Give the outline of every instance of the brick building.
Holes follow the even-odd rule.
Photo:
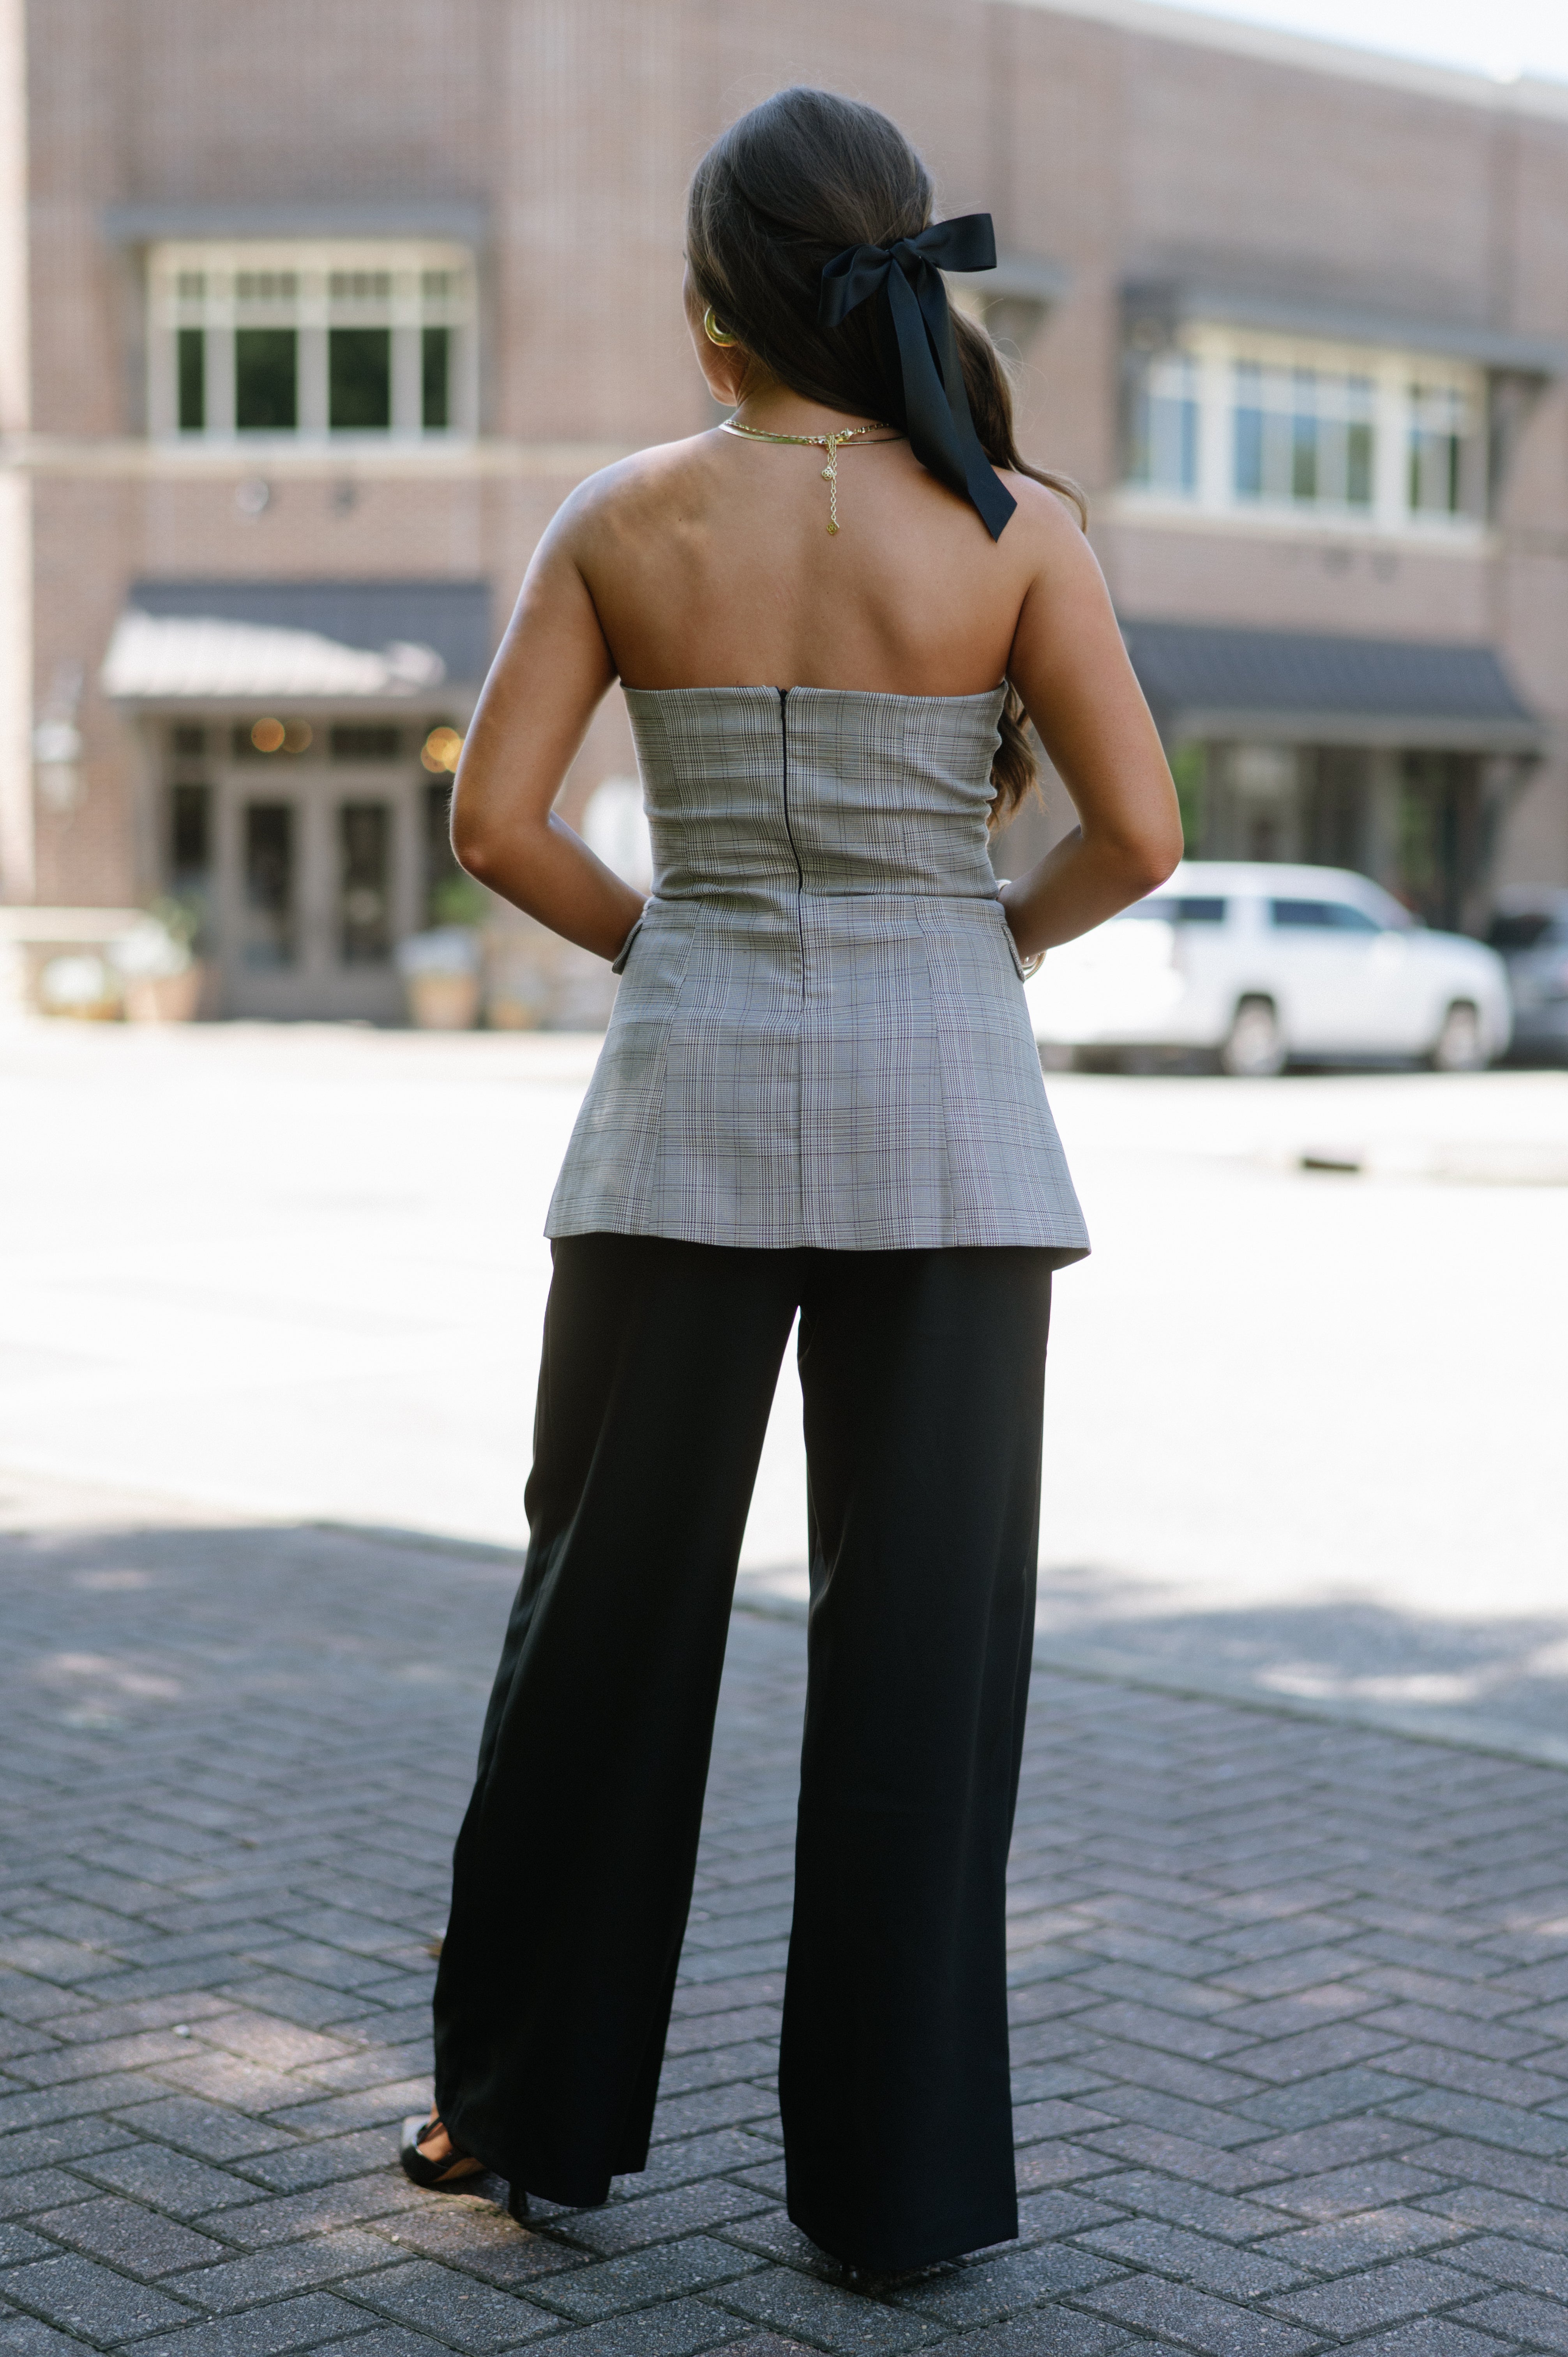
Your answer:
[[[725,120],[785,80],[813,79],[886,105],[928,155],[945,211],[993,210],[1004,266],[962,292],[1016,355],[1024,446],[1089,488],[1095,541],[1176,769],[1194,847],[1214,854],[1329,858],[1377,873],[1441,921],[1478,923],[1497,882],[1568,875],[1568,86],[1494,83],[1128,0],[483,0],[0,1],[0,878],[10,901],[119,905],[174,891],[202,903],[229,1011],[391,1015],[394,939],[423,923],[444,876],[442,750],[461,727],[539,530],[571,483],[619,451],[712,422],[678,309],[682,191],[693,160]],[[567,782],[568,814],[631,760],[613,699]]]

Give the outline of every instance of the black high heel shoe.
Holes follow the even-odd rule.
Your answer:
[[[485,2173],[482,2165],[468,2168],[462,2165],[478,2159],[449,2138],[450,2149],[439,2161],[425,2155],[422,2148],[424,2137],[444,2131],[439,2117],[427,2120],[412,2117],[404,2121],[398,2158],[406,2176],[419,2188],[441,2191],[472,2190]]]
[[[450,2150],[439,2162],[424,2156],[421,2140],[444,2126],[439,2119],[422,2120],[412,2116],[404,2122],[399,2157],[404,2173],[421,2189],[455,2193],[478,2190],[489,2172],[481,2166],[453,2174],[460,2163],[478,2158],[465,2151],[447,2132]],[[508,2185],[506,2206],[510,2215],[520,2224],[526,2224],[529,2206],[526,2190]]]

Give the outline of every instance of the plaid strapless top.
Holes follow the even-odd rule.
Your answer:
[[[990,777],[1004,690],[961,697],[920,697],[813,688],[627,690],[656,859],[653,894],[616,963],[623,977],[602,1053],[575,1128],[545,1225],[552,1238],[605,1230],[736,1246],[873,1249],[1021,1245],[1046,1248],[1058,1265],[1085,1255],[1089,1240],[1048,1106],[1015,948],[987,853]]]

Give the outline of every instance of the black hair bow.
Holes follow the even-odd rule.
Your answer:
[[[845,250],[822,267],[818,324],[832,328],[872,296],[880,294],[896,338],[909,438],[915,455],[930,472],[973,504],[995,541],[1017,504],[996,476],[976,436],[963,384],[941,268],[969,271],[996,267],[993,225],[990,215],[982,212],[933,224],[912,239],[900,239],[887,248],[869,244]]]

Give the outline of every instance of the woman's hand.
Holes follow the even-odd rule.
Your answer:
[[[568,500],[551,523],[530,565],[516,609],[482,692],[466,738],[453,801],[452,836],[456,856],[468,873],[561,936],[613,960],[642,909],[643,898],[605,866],[552,808],[594,713],[617,675],[593,604],[572,550],[581,492]]]
[[[1003,886],[1003,905],[1021,953],[1028,959],[1093,928],[1165,881],[1183,854],[1183,834],[1176,792],[1155,727],[1122,642],[1102,576],[1087,540],[1053,495],[1040,489],[1027,503],[1031,527],[1040,534],[1042,563],[1021,612],[1007,670],[1080,822],[1026,875]]]

